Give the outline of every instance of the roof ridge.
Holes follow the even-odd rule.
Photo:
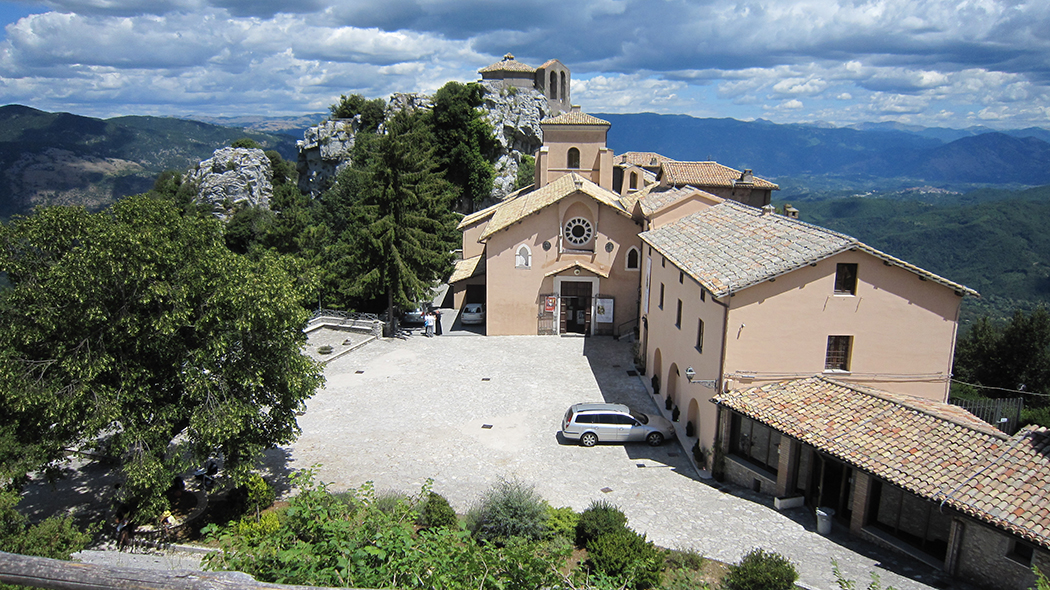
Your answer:
[[[974,424],[967,423],[953,416],[936,414],[918,404],[907,403],[907,401],[888,396],[877,390],[859,385],[837,380],[823,375],[815,375],[815,377],[830,384],[846,388],[858,393],[872,397],[913,410],[935,419],[945,421],[970,430],[1002,440],[1010,440],[1010,436],[997,429],[992,425],[988,424],[989,431],[978,429]],[[890,392],[884,392],[893,395],[907,396],[905,394],[894,394]],[[963,411],[967,410],[958,406],[951,406]],[[936,402],[950,406],[947,402]],[[931,402],[936,400],[925,400]],[[974,416],[978,421],[980,419]]]

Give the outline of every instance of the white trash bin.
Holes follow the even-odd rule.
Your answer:
[[[821,507],[816,509],[817,525],[817,530],[820,535],[830,535],[832,528],[832,519],[835,513],[835,510],[827,507]]]

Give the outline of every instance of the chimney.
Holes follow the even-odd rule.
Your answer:
[[[570,110],[570,112],[581,112],[581,108],[580,105],[571,105]]]
[[[749,184],[753,183],[753,174],[751,169],[745,169],[739,180],[742,183]]]
[[[799,209],[795,208],[790,204],[786,204],[784,208],[784,215],[790,218],[795,219],[799,219]]]
[[[775,213],[775,209],[773,205],[768,204],[763,206],[761,210],[763,216],[771,215]]]

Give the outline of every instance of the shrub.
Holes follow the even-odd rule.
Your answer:
[[[590,562],[595,571],[608,576],[625,580],[627,586],[640,590],[658,586],[665,563],[665,555],[642,535],[628,529],[624,528],[614,532],[603,534],[592,540],[588,547]]]
[[[233,528],[233,532],[238,535],[254,542],[258,542],[276,534],[280,528],[280,520],[276,512],[267,512],[262,514],[257,518],[253,516],[247,516],[243,517],[237,522]]]
[[[695,436],[695,426],[692,421],[688,421],[686,425],[686,436],[691,437]]]
[[[665,409],[667,410],[671,410],[674,404],[672,399],[670,395],[669,394],[665,400]]]
[[[709,449],[700,446],[699,440],[694,443],[692,450],[694,460],[700,469],[707,469],[707,463],[710,453]]]
[[[13,491],[0,491],[0,551],[56,559],[69,560],[72,554],[86,547],[92,535],[98,529],[97,525],[84,532],[77,528],[71,516],[53,516],[35,525],[29,523],[29,519],[14,509],[20,500],[20,495]]]
[[[406,507],[411,504],[411,498],[406,494],[401,492],[391,491],[388,491],[377,494],[372,502],[372,507],[382,513],[388,515],[395,516],[403,513]]]
[[[258,473],[253,473],[242,486],[245,492],[245,504],[244,508],[245,512],[258,516],[261,511],[272,506],[276,498],[276,494],[273,488]]]
[[[589,548],[590,541],[604,534],[613,533],[626,529],[627,518],[619,508],[605,501],[592,501],[591,505],[581,513],[576,529],[576,540],[578,546]]]
[[[571,507],[563,507],[555,508],[547,505],[547,534],[549,538],[553,538],[560,537],[571,540],[575,538],[576,528],[581,517],[580,514],[573,511]]]
[[[446,527],[453,528],[458,528],[459,522],[456,514],[446,498],[440,494],[431,491],[427,496],[421,508],[420,515],[417,522],[420,526],[432,528]]]
[[[467,527],[477,539],[502,544],[514,537],[520,537],[536,540],[542,538],[546,531],[547,505],[531,486],[517,481],[500,479],[467,514]]]
[[[677,405],[673,406],[672,415],[672,421],[677,422],[679,422],[678,421],[680,417],[680,410],[679,408]]]
[[[786,557],[774,552],[769,552],[756,548],[745,555],[739,564],[729,566],[728,574],[722,579],[722,585],[725,590],[793,590],[795,581],[799,578],[795,567]]]
[[[670,569],[664,574],[663,581],[661,585],[661,590],[710,590],[711,586],[704,580],[702,572],[686,569]]]
[[[668,569],[681,569],[699,571],[704,567],[705,559],[701,554],[694,550],[690,549],[684,550],[675,550],[666,552],[666,560]]]

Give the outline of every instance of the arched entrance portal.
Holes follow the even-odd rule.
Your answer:
[[[662,357],[660,349],[658,347],[654,353],[652,370],[651,373],[653,380],[653,394],[660,394],[660,383],[662,367]]]
[[[668,370],[666,382],[666,388],[667,396],[671,401],[673,406],[678,403],[677,394],[677,384],[680,373],[676,363],[672,363]]]

